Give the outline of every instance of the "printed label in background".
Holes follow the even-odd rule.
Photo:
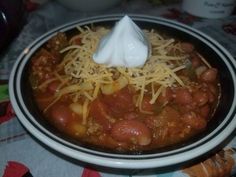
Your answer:
[[[236,2],[236,0],[183,0],[182,9],[188,13],[189,13],[196,16],[206,18],[222,18],[230,15],[232,12],[235,6]]]

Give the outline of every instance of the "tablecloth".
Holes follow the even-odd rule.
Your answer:
[[[126,0],[119,5],[111,9],[100,12],[86,12],[72,11],[66,8],[54,1],[49,1],[43,4],[33,11],[28,14],[27,21],[19,35],[14,40],[8,48],[0,56],[0,176],[6,174],[6,168],[14,164],[21,164],[25,166],[29,169],[32,176],[37,177],[75,177],[79,176],[88,177],[111,177],[120,176],[179,177],[197,176],[202,177],[207,176],[229,176],[235,174],[236,152],[235,154],[236,143],[235,132],[222,149],[215,154],[210,154],[210,156],[202,157],[201,161],[195,162],[189,166],[185,166],[174,168],[141,170],[127,171],[116,169],[98,168],[69,158],[59,153],[54,151],[40,142],[28,133],[15,116],[14,111],[9,100],[7,81],[13,65],[19,55],[23,49],[39,36],[51,29],[62,24],[90,16],[115,13],[126,13],[141,14],[159,16],[184,23],[200,30],[217,40],[220,43],[236,58],[236,17],[235,15],[222,19],[217,19],[213,20],[198,18],[185,13],[181,9],[181,4],[173,4],[156,6],[147,1],[141,0]],[[205,168],[212,167],[212,173]],[[210,165],[211,163],[215,164],[215,169]]]

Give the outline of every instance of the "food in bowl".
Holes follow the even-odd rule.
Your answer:
[[[140,153],[168,147],[183,142],[204,131],[215,112],[221,96],[221,88],[217,68],[211,66],[209,62],[197,50],[193,43],[184,41],[154,29],[142,29],[150,44],[152,52],[143,66],[136,67],[110,66],[94,62],[93,56],[102,37],[111,31],[110,27],[91,25],[89,26],[77,26],[77,32],[70,34],[59,32],[42,46],[37,51],[31,58],[29,78],[35,101],[45,120],[74,140],[91,147],[95,147],[119,153]]]
[[[217,68],[217,76],[216,83],[219,81],[220,85],[216,87],[219,93],[219,99],[213,115],[209,119],[205,128],[186,140],[181,140],[181,142],[168,145],[151,150],[144,149],[146,145],[138,145],[143,149],[137,150],[118,149],[104,148],[104,146],[93,145],[88,142],[81,142],[79,137],[65,133],[59,128],[55,128],[42,113],[49,111],[56,102],[47,108],[36,105],[35,96],[36,92],[32,89],[32,85],[31,75],[33,59],[36,58],[36,53],[40,54],[45,48],[50,57],[57,55],[64,57],[69,51],[66,45],[59,49],[59,53],[55,51],[49,51],[50,45],[59,45],[56,43],[48,42],[57,35],[68,36],[65,41],[78,34],[77,26],[83,29],[89,27],[92,32],[100,26],[108,30],[112,29],[117,21],[121,19],[124,15],[106,15],[104,16],[97,16],[79,20],[56,28],[48,32],[40,37],[32,43],[24,50],[16,61],[12,70],[9,82],[9,92],[12,105],[19,120],[32,135],[49,147],[67,156],[84,162],[107,167],[127,169],[143,169],[170,166],[192,160],[220,148],[227,141],[225,141],[235,129],[236,123],[236,99],[235,95],[236,91],[236,65],[234,59],[227,50],[213,39],[199,31],[183,24],[160,18],[141,15],[132,15],[132,18],[141,29],[149,31],[153,29],[165,39],[174,38],[177,42],[190,44],[194,46],[194,53],[207,60],[207,64],[201,64],[203,68],[209,64],[213,68]],[[188,59],[186,66],[191,66]],[[139,106],[134,108],[139,112]],[[50,64],[56,66],[56,62]],[[48,69],[42,68],[42,72]],[[177,71],[176,74],[183,71]],[[54,94],[48,94],[50,97]]]

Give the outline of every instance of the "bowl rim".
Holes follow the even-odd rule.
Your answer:
[[[73,28],[77,25],[84,25],[99,22],[119,20],[125,14],[112,14],[110,15],[104,15],[93,17],[84,18],[62,25],[51,30],[39,37],[28,46],[24,50],[20,55],[16,61],[11,72],[9,80],[9,90],[10,100],[18,118],[22,124],[26,127],[27,130],[43,143],[59,152],[75,159],[94,164],[108,167],[128,169],[133,168],[131,169],[162,167],[176,164],[193,159],[208,152],[213,149],[225,140],[234,130],[236,126],[236,117],[234,116],[236,111],[236,99],[235,95],[236,91],[236,78],[235,74],[236,70],[236,64],[234,59],[228,51],[221,45],[218,42],[202,32],[187,25],[160,17],[156,17],[148,15],[132,14],[128,14],[133,20],[142,21],[166,25],[188,33],[204,42],[214,50],[224,61],[232,76],[234,83],[234,100],[226,119],[212,132],[201,140],[190,145],[179,149],[157,154],[137,155],[110,155],[109,153],[97,152],[80,147],[78,153],[78,147],[65,141],[49,132],[35,121],[31,114],[27,109],[22,98],[20,84],[21,86],[21,77],[24,67],[31,56],[39,46],[44,43],[55,34],[60,31],[66,31]]]

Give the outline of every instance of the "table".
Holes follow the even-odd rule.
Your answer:
[[[155,6],[147,1],[141,0],[125,0],[120,5],[102,12],[84,12],[72,11],[62,6],[55,1],[49,1],[28,14],[27,21],[21,32],[14,40],[6,51],[0,57],[0,147],[0,175],[3,175],[7,164],[11,166],[18,163],[24,165],[29,169],[32,176],[39,177],[39,176],[50,177],[54,176],[61,177],[72,177],[76,176],[91,177],[139,176],[160,177],[187,177],[194,173],[201,177],[205,175],[204,168],[206,165],[214,161],[218,163],[223,160],[225,163],[221,166],[223,170],[222,176],[229,176],[235,174],[236,166],[236,154],[234,150],[236,143],[235,132],[230,140],[220,152],[207,157],[203,157],[201,162],[198,162],[188,167],[162,169],[164,170],[156,169],[133,171],[130,173],[125,173],[121,170],[101,169],[79,162],[64,156],[54,151],[43,144],[30,135],[22,126],[15,116],[10,103],[8,95],[7,82],[12,67],[18,56],[28,44],[47,31],[55,27],[74,20],[91,16],[103,14],[120,13],[128,14],[131,13],[160,16],[184,23],[200,30],[209,35],[215,39],[231,52],[231,54],[236,58],[236,17],[235,15],[222,19],[218,19],[214,20],[198,18],[182,12],[180,4],[171,4],[159,6]],[[212,169],[214,173],[220,175],[218,167]]]

